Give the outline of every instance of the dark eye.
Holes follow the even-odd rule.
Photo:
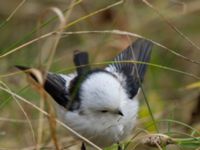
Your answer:
[[[109,111],[105,110],[101,110],[102,113],[107,113]]]

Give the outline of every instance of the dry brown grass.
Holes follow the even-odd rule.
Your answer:
[[[155,45],[153,54],[146,80],[144,90],[147,100],[150,105],[150,111],[155,119],[160,133],[176,140],[173,147],[167,146],[167,149],[195,149],[193,148],[186,148],[183,142],[187,137],[190,145],[195,146],[195,136],[199,136],[200,129],[199,124],[199,119],[194,120],[192,113],[198,100],[199,86],[195,87],[197,89],[185,89],[186,85],[198,82],[200,77],[200,56],[198,43],[199,41],[199,26],[200,22],[198,18],[199,14],[200,4],[199,0],[183,1],[172,0],[166,1],[148,1],[144,0],[140,1],[123,0],[115,1],[91,1],[73,0],[67,1],[61,0],[56,2],[46,1],[23,1],[14,0],[13,3],[6,1],[2,1],[0,7],[0,14],[4,19],[0,26],[0,30],[2,34],[0,38],[1,43],[0,60],[1,67],[0,72],[0,149],[70,149],[77,149],[80,145],[80,141],[75,141],[69,132],[77,136],[84,141],[95,147],[95,145],[71,129],[56,118],[51,98],[45,94],[40,85],[38,85],[34,88],[24,80],[24,76],[12,66],[18,64],[38,67],[45,71],[54,71],[67,73],[74,70],[72,62],[72,51],[75,49],[87,50],[90,54],[91,58],[91,64],[95,67],[106,66],[115,55],[117,50],[121,51],[124,48],[133,40],[138,37],[146,38],[152,41]],[[141,142],[152,133],[156,132],[155,125],[152,121],[145,103],[141,99],[141,106],[137,128],[133,134],[131,142],[126,149],[146,149],[145,144]],[[158,144],[156,149],[163,149]],[[183,138],[182,142],[178,137]],[[192,118],[194,121],[190,125]],[[43,75],[39,75],[43,79]]]

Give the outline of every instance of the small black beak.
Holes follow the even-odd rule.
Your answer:
[[[118,112],[119,115],[124,116],[124,115],[120,109]]]

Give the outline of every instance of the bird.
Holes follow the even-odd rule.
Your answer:
[[[89,57],[87,52],[78,50],[74,51],[73,60],[77,71],[66,75],[57,73],[47,72],[43,87],[46,92],[53,98],[56,103],[57,117],[70,127],[77,132],[91,141],[99,147],[104,148],[120,142],[127,138],[132,132],[136,125],[139,106],[139,95],[140,91],[151,55],[152,51],[153,43],[149,40],[138,38],[125,49],[116,56],[113,61],[104,68],[91,68],[89,61]],[[15,66],[19,69],[26,72],[32,79],[39,83],[38,79],[32,71],[27,71],[32,69],[24,66]]]

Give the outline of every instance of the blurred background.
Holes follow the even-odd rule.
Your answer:
[[[110,31],[106,33],[102,32],[94,33],[62,35],[56,47],[56,51],[51,63],[49,70],[55,72],[69,73],[74,70],[72,58],[74,49],[85,50],[89,52],[91,63],[101,63],[112,60],[116,54],[123,50],[133,41],[138,37],[117,34],[114,30],[125,31],[139,35],[165,46],[175,52],[189,58],[189,60],[184,59],[164,48],[154,45],[151,63],[168,67],[168,70],[163,67],[149,66],[145,79],[144,88],[145,93],[160,132],[175,137],[190,137],[192,130],[183,124],[200,131],[200,96],[199,87],[200,69],[199,64],[191,61],[200,62],[200,33],[199,29],[200,25],[200,0],[168,0],[164,1],[156,0],[149,0],[149,6],[145,1],[137,0],[127,0],[122,3],[117,5],[119,1],[113,0],[108,1],[88,0],[81,1],[72,7],[70,7],[72,3],[78,1],[64,0],[27,0],[0,1],[0,75],[1,87],[8,89],[24,98],[37,106],[41,106],[41,97],[37,90],[27,82],[26,77],[23,73],[19,73],[13,65],[22,65],[43,68],[48,66],[49,57],[52,51],[52,45],[54,38],[44,38],[26,46],[24,44],[47,33],[54,31],[61,24],[55,13],[49,10],[52,7],[57,7],[64,13],[68,13],[66,25],[84,16],[86,17],[65,28],[64,32],[91,31]],[[15,99],[7,92],[0,90],[0,149],[34,149],[35,143],[34,138],[38,139],[38,130],[40,114],[38,110],[23,102]],[[147,106],[141,94],[140,108],[136,130],[144,130],[151,133],[157,132],[152,122]],[[67,149],[78,144],[73,142],[72,138],[68,135],[66,129],[58,126],[57,137],[61,146]],[[41,142],[41,146],[53,148],[49,129],[49,122],[44,116]],[[175,146],[168,146],[167,149],[181,149],[176,144]],[[193,147],[184,147],[182,149],[196,149]],[[94,14],[89,17],[85,16],[93,12]],[[172,71],[172,68],[183,72]],[[137,147],[137,149],[146,149],[141,147]],[[103,67],[103,65],[93,67]],[[30,122],[26,119],[30,118]],[[32,132],[30,125],[32,125]]]

